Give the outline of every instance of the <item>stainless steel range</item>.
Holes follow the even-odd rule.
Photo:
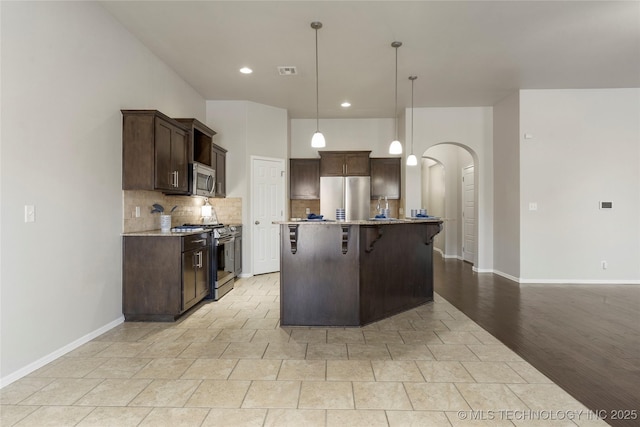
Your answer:
[[[233,289],[234,277],[233,266],[226,267],[225,262],[225,245],[232,245],[235,240],[233,227],[226,226],[222,224],[186,224],[172,228],[171,231],[178,232],[209,231],[212,235],[211,244],[209,252],[210,256],[209,262],[210,268],[209,275],[210,291],[207,299],[219,300],[220,298]]]

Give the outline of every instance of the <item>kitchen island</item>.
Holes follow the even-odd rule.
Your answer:
[[[280,222],[280,291],[281,311],[280,320],[281,326],[326,326],[337,327],[360,326],[385,318],[433,300],[433,237],[441,231],[442,221],[436,218],[415,220],[321,221]]]

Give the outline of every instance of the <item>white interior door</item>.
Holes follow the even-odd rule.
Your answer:
[[[475,195],[474,172],[474,165],[463,168],[462,172],[463,218],[463,260],[471,263],[475,263],[475,253],[476,249],[475,234],[476,223],[475,212]]]
[[[252,198],[253,274],[261,274],[279,271],[280,266],[279,241],[279,225],[273,224],[273,221],[282,221],[284,217],[284,160],[280,159],[252,158]]]

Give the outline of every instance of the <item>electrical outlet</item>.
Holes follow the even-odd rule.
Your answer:
[[[25,223],[28,223],[35,222],[35,206],[33,205],[25,205],[24,208],[24,213],[25,217],[24,219]]]
[[[310,213],[310,208],[306,208],[305,211],[305,212],[308,216],[311,212]]]
[[[530,202],[529,205],[529,210],[532,211],[536,211],[538,210],[538,206],[536,202]]]
[[[608,268],[608,264],[606,260],[602,260],[604,261],[601,261],[601,266],[603,270],[606,270]]]
[[[140,208],[141,207],[137,206],[135,208],[134,216],[137,218],[139,218],[141,214],[140,212]]]

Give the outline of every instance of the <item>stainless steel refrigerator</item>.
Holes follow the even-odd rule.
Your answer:
[[[346,218],[347,221],[356,220],[361,220],[370,218],[370,177],[360,176],[354,176],[350,177],[320,177],[320,213],[327,219],[336,219],[336,209],[341,208],[345,208]]]

